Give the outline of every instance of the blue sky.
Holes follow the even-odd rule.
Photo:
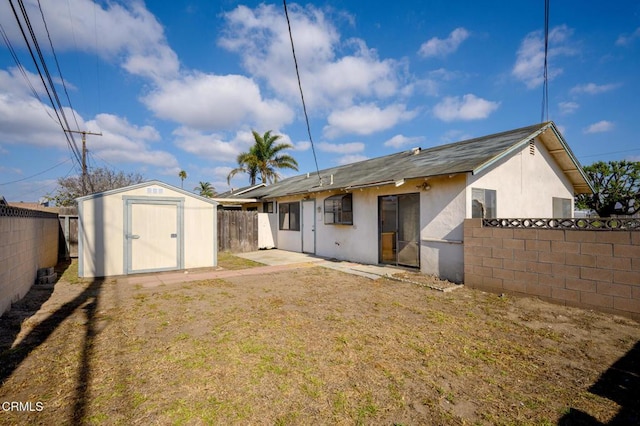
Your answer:
[[[88,135],[89,166],[141,173],[148,180],[157,179],[180,187],[179,170],[188,171],[184,189],[192,190],[201,181],[211,182],[219,192],[227,190],[226,174],[236,165],[235,158],[252,144],[251,130],[273,130],[294,146],[290,152],[300,163],[300,174],[316,170],[305,124],[282,2],[268,3],[226,0],[93,2],[88,0],[44,1],[40,3],[71,103],[67,101],[51,51],[37,0],[23,0],[72,128],[102,133],[102,137]],[[534,124],[541,121],[544,8],[544,1],[383,1],[328,0],[288,4],[293,36],[318,164],[321,169],[397,152],[419,146],[424,148]],[[640,160],[640,3],[635,0],[610,1],[551,1],[549,29],[549,119],[555,121],[582,165],[601,160]],[[0,194],[10,201],[34,201],[55,191],[57,178],[80,172],[40,81],[7,0],[0,3],[0,24],[26,73],[21,74],[5,42],[0,42]],[[238,173],[231,186],[246,186],[248,178]],[[284,170],[283,177],[297,173]]]

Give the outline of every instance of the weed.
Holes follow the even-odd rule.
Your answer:
[[[346,413],[347,409],[347,397],[345,393],[339,390],[334,396],[333,401],[333,413],[337,415]]]

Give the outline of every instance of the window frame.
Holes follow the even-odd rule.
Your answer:
[[[294,202],[284,202],[278,203],[278,214],[279,230],[284,231],[300,231],[300,204],[299,200]]]
[[[471,218],[477,218],[492,219],[497,218],[497,191],[493,189],[481,188],[475,188],[471,187]],[[474,206],[474,201],[478,201],[482,209],[482,215],[477,217],[476,212]],[[479,191],[482,191],[482,196],[480,197],[476,194],[479,194]],[[490,203],[490,207],[486,207],[487,203]]]
[[[552,218],[572,218],[572,199],[568,198],[558,197],[552,197]],[[560,216],[556,215],[556,210],[559,209],[563,211],[563,214],[559,215]],[[569,214],[567,215],[564,214],[565,210]]]
[[[353,198],[352,193],[348,193],[344,194],[337,194],[326,198],[323,203],[324,207],[324,224],[329,225],[353,225]]]
[[[263,203],[263,213],[275,213],[274,204],[276,204],[272,201],[266,201],[264,202]]]

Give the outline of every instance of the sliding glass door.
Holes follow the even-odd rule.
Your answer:
[[[383,263],[415,267],[419,267],[420,263],[419,248],[420,221],[419,202],[419,193],[415,193],[379,197],[379,262]]]

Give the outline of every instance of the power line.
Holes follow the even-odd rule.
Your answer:
[[[631,149],[618,151],[602,153],[596,154],[584,155],[580,155],[577,157],[583,158],[587,158],[600,156],[607,155],[625,153],[629,152],[640,151],[640,147],[635,149]]]
[[[54,85],[47,67],[32,26],[22,0],[17,0],[28,29],[33,43],[36,50],[50,86],[48,86],[43,75],[28,38],[19,17],[12,0],[9,0],[10,5],[21,33],[24,39],[39,76],[61,127],[64,133],[65,127],[69,128],[68,123]],[[73,136],[65,133],[68,144],[78,163],[81,163],[79,150]],[[53,97],[57,98],[55,103]],[[64,119],[65,124],[61,123]]]
[[[79,129],[79,125],[73,108],[71,102],[67,89],[60,67],[56,53],[52,42],[48,28],[41,5],[40,0],[38,0],[38,5],[41,15],[42,19],[47,35],[52,52],[61,81],[66,97],[76,125],[76,128]]]
[[[295,52],[294,43],[291,28],[286,1],[287,0],[283,0],[284,9],[287,22],[288,28],[291,44],[293,57],[301,99],[309,138],[315,163],[317,173],[320,181],[320,185],[322,185],[322,179],[319,170],[317,158],[312,137],[311,133],[309,120],[308,116],[302,88],[298,64]]]
[[[45,170],[27,177],[20,179],[3,183],[0,183],[0,187],[1,186],[12,184],[31,179],[32,178],[43,174],[67,162],[71,160],[71,158],[67,158],[67,159]]]
[[[5,31],[3,26],[0,23],[0,33],[2,36],[3,40],[9,51],[17,67],[30,90],[33,95],[39,102],[42,105],[45,112],[55,123],[56,121],[46,108],[44,108],[44,103],[28,77],[28,76],[17,55],[10,40]]]
[[[549,18],[550,0],[545,0],[544,21],[544,57],[543,80],[543,90],[541,114],[541,122],[545,122],[545,111],[546,113],[546,121],[549,121],[548,114],[548,55],[549,33]]]

